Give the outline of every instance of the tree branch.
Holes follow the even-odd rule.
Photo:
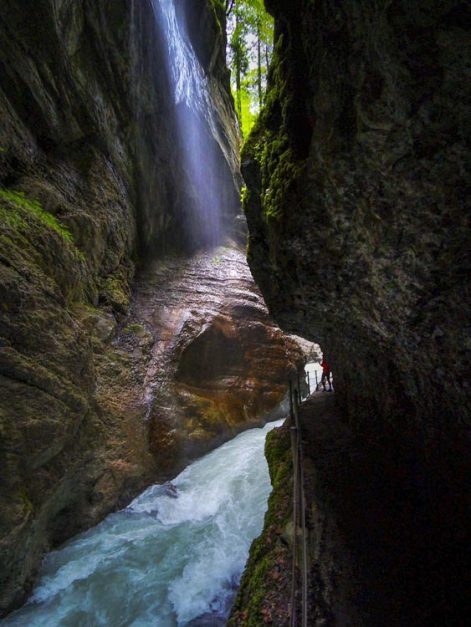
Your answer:
[[[230,13],[231,13],[234,6],[235,0],[226,0],[226,17],[229,17]]]

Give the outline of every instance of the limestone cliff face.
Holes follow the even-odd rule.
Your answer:
[[[33,7],[9,1],[1,4],[1,76],[0,105],[2,113],[0,165],[1,258],[0,265],[1,318],[0,323],[0,423],[2,444],[1,517],[1,610],[24,597],[24,588],[49,542],[62,536],[60,519],[73,500],[81,501],[97,478],[80,471],[94,459],[96,447],[104,443],[104,424],[94,398],[95,372],[90,316],[95,311],[107,311],[112,318],[125,314],[129,298],[129,281],[133,272],[132,256],[137,249],[136,206],[132,190],[133,166],[123,120],[131,114],[126,94],[126,60],[118,52],[127,50],[126,3],[116,3],[112,16],[107,15],[103,4],[91,3],[87,13],[84,3],[42,1]]]
[[[276,50],[266,108],[243,153],[243,174],[248,187],[245,208],[250,232],[249,264],[269,307],[282,328],[319,342],[331,361],[336,385],[336,397],[345,417],[373,450],[381,451],[389,473],[385,481],[404,482],[421,503],[430,546],[440,538],[440,566],[457,564],[468,526],[469,482],[470,353],[469,312],[470,229],[469,178],[470,156],[469,5],[451,0],[439,4],[431,2],[310,2],[303,0],[266,0],[276,19]]]
[[[146,296],[140,279],[131,318],[127,319],[137,261],[142,269],[150,253],[159,256],[175,248],[181,256],[189,245],[180,223],[192,200],[180,191],[181,159],[175,141],[173,101],[161,56],[162,45],[150,0],[99,2],[88,0],[40,0],[33,5],[6,0],[0,6],[0,112],[0,431],[1,435],[0,546],[0,613],[24,600],[44,551],[129,500],[140,488],[177,470],[184,461],[263,416],[282,398],[288,359],[280,333],[268,320],[247,268],[239,304],[234,293],[231,304],[223,304],[222,283],[213,310],[185,328],[181,344],[171,335],[182,330],[177,320],[185,318],[185,300],[199,307],[185,289],[168,291],[172,301],[165,310],[165,281],[175,280],[180,261],[173,261],[171,278],[160,270],[153,281],[160,294]],[[231,234],[239,199],[238,136],[224,61],[224,17],[217,2],[178,2],[182,20],[198,4],[199,18],[190,34],[209,78],[218,126],[219,173],[226,192],[225,221]],[[237,405],[229,386],[239,389],[250,378],[255,394]],[[259,371],[274,356],[274,391],[268,391],[268,373]],[[209,378],[203,377],[199,350],[211,368]],[[237,339],[245,316],[252,331]],[[224,362],[234,347],[237,355],[226,370]],[[159,301],[158,313],[149,311],[152,300]],[[260,345],[273,339],[276,349]],[[301,355],[293,346],[291,362]],[[240,253],[232,266],[241,269]]]
[[[161,473],[175,472],[190,460],[246,428],[277,416],[287,391],[287,381],[304,361],[304,350],[297,341],[286,336],[270,319],[264,303],[247,266],[244,253],[236,248],[221,247],[189,257],[169,257],[155,262],[140,273],[136,280],[134,297],[129,316],[112,341],[113,349],[119,358],[111,376],[109,372],[98,375],[99,395],[105,403],[120,404],[123,397],[129,402],[120,410],[127,414],[129,406],[135,406],[147,425],[147,441],[140,448],[152,452]]]

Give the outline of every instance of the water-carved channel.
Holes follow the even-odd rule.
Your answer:
[[[170,484],[152,486],[130,504],[126,509],[108,516],[101,524],[71,540],[60,549],[49,554],[44,563],[40,580],[28,604],[4,621],[3,625],[36,627],[93,625],[97,626],[114,625],[169,627],[193,624],[224,624],[252,541],[260,533],[271,487],[264,451],[265,435],[280,422],[244,432],[188,467]]]

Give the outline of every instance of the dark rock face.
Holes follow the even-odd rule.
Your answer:
[[[188,248],[180,222],[192,199],[179,192],[183,173],[171,115],[174,104],[161,55],[161,44],[150,1],[41,0],[33,5],[5,0],[0,7],[0,106],[2,123],[0,133],[0,394],[1,469],[0,490],[0,614],[21,602],[28,591],[43,553],[53,545],[100,520],[110,510],[126,503],[150,482],[172,475],[186,460],[262,417],[282,399],[289,360],[280,331],[271,324],[240,253],[231,253],[236,269],[243,272],[240,303],[233,293],[232,305],[223,305],[223,281],[213,310],[186,329],[180,344],[171,334],[181,331],[175,319],[185,316],[185,299],[194,303],[185,289],[171,293],[172,303],[159,309],[162,321],[149,312],[150,302],[165,298],[165,287],[159,284],[159,296],[146,294],[140,282],[131,319],[127,319],[136,264],[149,255]],[[202,11],[193,37],[210,81],[215,112],[219,112],[220,177],[226,192],[225,221],[231,235],[239,196],[238,136],[224,62],[223,18],[210,1],[198,3]],[[234,392],[250,378],[255,394],[237,406]],[[163,412],[167,401],[175,411],[171,426]],[[258,372],[271,357],[276,362],[269,374]],[[161,367],[170,369],[164,387],[160,390]],[[208,380],[201,369],[199,350],[204,354]],[[246,319],[252,331],[237,338]],[[158,349],[167,341],[165,356],[158,361]],[[297,360],[301,352],[292,344],[291,357]],[[183,429],[174,447],[174,427]],[[274,391],[268,391],[268,378],[274,375]],[[259,343],[273,340],[276,348],[264,347]],[[180,3],[181,11],[189,11],[190,3]],[[235,349],[228,371],[223,367]]]
[[[105,442],[104,420],[96,405],[92,314],[108,315],[114,320],[125,313],[129,298],[129,281],[133,272],[132,254],[136,249],[136,206],[132,189],[132,161],[122,121],[130,115],[126,97],[125,62],[117,51],[128,48],[123,28],[127,18],[125,3],[108,15],[102,4],[90,3],[90,13],[85,14],[85,3],[57,3],[42,1],[32,7],[8,1],[1,5],[1,76],[0,103],[2,114],[0,165],[0,235],[1,239],[0,284],[1,313],[0,326],[0,422],[2,450],[0,545],[1,561],[0,610],[20,601],[45,549],[65,536],[62,522],[80,501],[93,508],[87,497],[99,475],[96,449]],[[81,527],[77,519],[69,529]]]
[[[470,230],[469,177],[470,158],[469,5],[458,2],[372,3],[347,1],[343,3],[267,0],[267,7],[275,14],[277,43],[266,108],[243,153],[243,174],[248,187],[245,205],[250,234],[249,264],[271,311],[282,328],[319,342],[330,359],[335,379],[337,400],[346,420],[387,463],[388,475],[384,481],[403,483],[421,505],[420,510],[430,552],[417,573],[423,602],[448,596],[450,604],[461,602],[463,587],[446,584],[465,576],[464,550],[469,524],[469,479],[470,473],[469,418],[471,413],[469,311]],[[424,583],[429,569],[442,569],[430,591]]]

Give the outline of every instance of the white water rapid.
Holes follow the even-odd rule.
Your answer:
[[[123,510],[109,516],[98,526],[78,536],[46,557],[39,582],[28,604],[1,622],[1,626],[42,627],[170,627],[194,624],[212,626],[224,624],[252,541],[261,531],[271,486],[264,451],[266,433],[282,421],[245,432],[189,466],[170,484],[152,486]],[[205,617],[193,623],[199,617]]]

